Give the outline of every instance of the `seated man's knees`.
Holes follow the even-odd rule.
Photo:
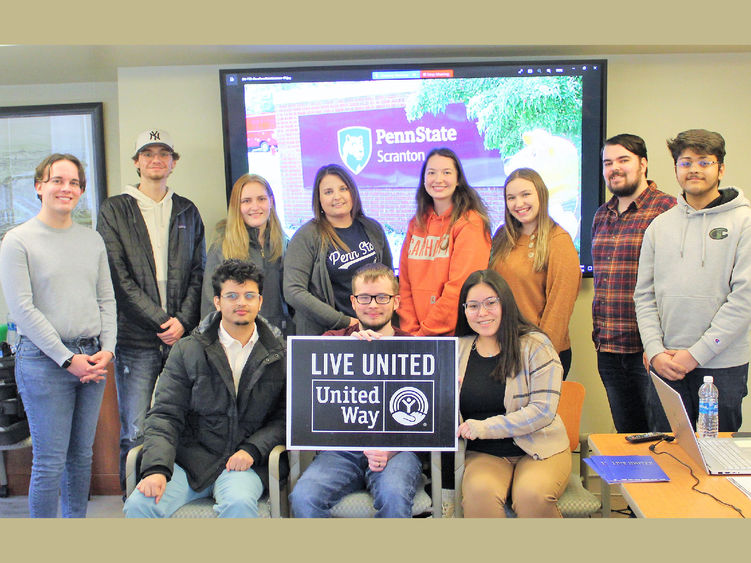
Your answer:
[[[127,499],[124,505],[123,510],[126,518],[163,518],[166,516],[164,512],[164,505],[160,503],[156,503],[154,497],[147,497],[138,490],[134,490],[132,494]]]
[[[222,500],[221,504],[217,504],[214,509],[219,516],[240,517],[258,517],[258,500],[251,494],[247,495],[235,496]]]
[[[297,518],[306,517],[312,517],[312,514],[324,510],[319,492],[311,482],[301,479],[297,484],[289,496],[290,506],[293,513]]]

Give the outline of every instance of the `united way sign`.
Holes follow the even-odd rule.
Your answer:
[[[453,338],[387,338],[368,342],[346,337],[288,337],[287,395],[287,447],[291,449],[392,450],[455,450],[457,445],[456,431],[458,420],[457,340]]]

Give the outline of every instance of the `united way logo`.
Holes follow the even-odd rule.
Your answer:
[[[389,410],[393,418],[399,423],[405,426],[415,426],[424,420],[427,414],[429,405],[426,395],[421,391],[414,387],[403,387],[393,394],[389,402]]]
[[[338,145],[340,157],[345,166],[355,174],[359,174],[364,168],[370,160],[372,152],[372,134],[370,128],[357,126],[340,129],[337,133],[338,139]]]

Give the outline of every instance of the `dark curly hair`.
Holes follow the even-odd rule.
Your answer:
[[[214,292],[214,296],[219,297],[221,293],[221,287],[224,282],[231,280],[239,284],[242,284],[248,281],[254,281],[258,286],[259,293],[263,294],[263,282],[264,276],[263,271],[251,262],[237,259],[228,259],[223,261],[215,271],[212,277],[212,284]]]

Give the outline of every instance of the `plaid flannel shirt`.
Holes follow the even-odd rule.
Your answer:
[[[637,353],[643,350],[637,323],[633,295],[637,278],[638,264],[644,232],[654,218],[676,204],[676,198],[658,190],[654,182],[649,181],[647,189],[635,199],[623,213],[618,214],[618,198],[614,196],[597,210],[593,220],[592,235],[592,245],[594,296],[592,309],[593,325],[592,338],[598,351],[614,353]]]

